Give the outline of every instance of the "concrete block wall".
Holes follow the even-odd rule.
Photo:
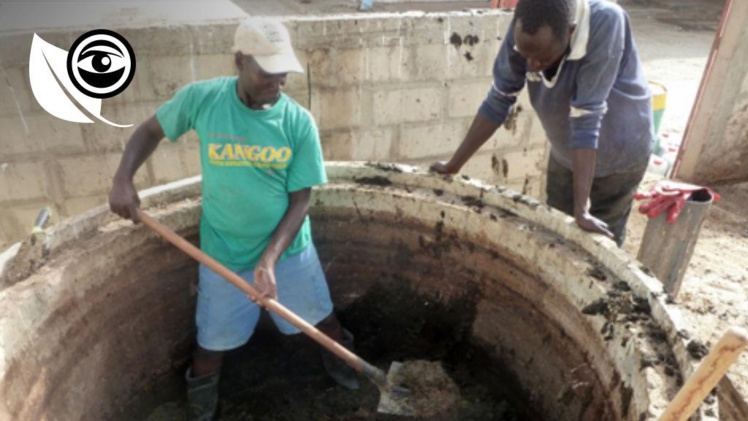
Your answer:
[[[400,162],[426,166],[435,160],[448,159],[461,141],[490,86],[493,62],[512,15],[498,10],[432,14],[421,13],[289,18],[285,21],[293,37],[299,58],[309,71],[304,75],[289,75],[286,92],[313,113],[319,125],[326,160],[370,160]],[[35,101],[28,82],[28,59],[32,33],[0,35],[0,230],[0,248],[20,239],[30,231],[38,210],[47,205],[53,209],[53,222],[105,203],[110,183],[125,145],[134,128],[184,84],[206,78],[234,74],[231,47],[237,20],[208,25],[179,25],[143,28],[110,28],[122,34],[133,46],[137,59],[137,71],[131,84],[121,95],[103,101],[102,115],[115,123],[136,125],[128,129],[115,128],[102,123],[80,124],[65,122],[46,113]],[[541,126],[531,110],[526,97],[521,98],[513,116],[462,170],[464,174],[507,186],[530,195],[541,197],[547,147]],[[135,176],[138,189],[200,174],[198,140],[192,132],[175,144],[164,142]],[[46,41],[66,50],[84,30],[39,33]]]

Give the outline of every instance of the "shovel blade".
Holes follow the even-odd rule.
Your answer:
[[[416,412],[408,399],[411,393],[409,389],[397,385],[404,383],[405,378],[404,374],[403,363],[393,361],[387,374],[387,387],[380,387],[380,399],[377,412],[387,414],[406,416],[415,416]]]

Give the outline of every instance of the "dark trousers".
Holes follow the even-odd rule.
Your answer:
[[[609,228],[615,236],[615,241],[621,248],[626,238],[626,224],[632,208],[634,196],[646,170],[648,162],[646,161],[632,167],[629,171],[594,178],[590,194],[590,213],[608,224]],[[574,194],[573,175],[572,171],[562,166],[551,156],[548,166],[546,190],[548,204],[553,207],[565,213],[573,216],[574,204]]]

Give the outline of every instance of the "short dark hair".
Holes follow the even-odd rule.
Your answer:
[[[522,22],[522,31],[528,34],[533,35],[541,28],[546,25],[550,27],[555,37],[559,40],[563,40],[570,28],[574,23],[574,17],[576,6],[576,0],[519,0],[515,10],[515,19]]]

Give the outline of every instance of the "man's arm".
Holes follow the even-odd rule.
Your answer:
[[[289,193],[289,205],[285,214],[275,231],[258,264],[256,265],[254,273],[257,286],[261,294],[272,298],[276,298],[276,289],[274,273],[275,264],[295,238],[299,231],[306,217],[310,206],[311,188],[307,188]]]
[[[582,229],[603,234],[613,239],[613,234],[609,229],[606,223],[590,214],[587,207],[587,202],[589,198],[594,175],[596,158],[596,149],[584,148],[578,148],[571,151],[574,191],[574,215],[576,222]]]
[[[570,144],[574,179],[574,216],[579,228],[613,237],[606,223],[590,215],[587,206],[595,171],[596,151],[598,147],[601,123],[607,109],[607,99],[615,83],[625,47],[625,37],[627,29],[625,14],[617,5],[611,5],[592,25],[586,54],[577,76],[577,86],[576,91],[570,102],[571,110],[570,120],[571,132]]]
[[[138,222],[137,209],[141,203],[134,185],[133,179],[136,172],[157,147],[159,143],[164,136],[164,132],[155,115],[154,115],[140,125],[132,134],[127,144],[118,168],[113,180],[113,184],[109,194],[109,203],[111,211],[123,217]]]
[[[432,164],[431,170],[441,174],[453,174],[458,172],[469,159],[495,132],[500,126],[477,113],[467,134],[462,142],[449,161],[445,163],[439,162]]]
[[[487,95],[474,119],[468,132],[458,148],[447,163],[439,162],[432,164],[431,170],[441,174],[450,174],[457,173],[476,151],[492,136],[505,120],[520,91],[524,88],[525,81],[526,61],[514,50],[513,21],[507,33],[494,63],[493,74],[494,81]]]

